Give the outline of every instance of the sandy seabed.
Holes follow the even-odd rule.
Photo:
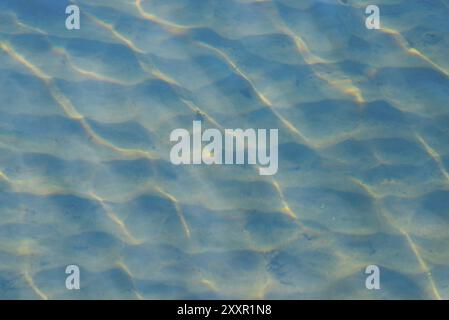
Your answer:
[[[381,12],[381,30],[365,29],[365,7],[373,1],[337,0],[136,0],[25,0],[1,0],[0,13],[0,299],[208,299],[212,298],[293,299],[428,299],[449,298],[449,5],[447,0],[376,0]],[[255,166],[175,166],[170,163],[170,132],[176,128],[190,128],[198,118],[209,128],[279,128],[279,170],[275,176],[260,176]],[[65,29],[65,8],[72,3],[81,9],[81,30]],[[66,290],[66,265],[77,264],[81,271],[81,290]],[[381,290],[365,289],[366,266],[375,264],[381,269]]]

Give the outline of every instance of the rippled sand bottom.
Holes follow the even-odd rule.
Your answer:
[[[81,30],[68,31],[65,27],[65,8],[70,2],[51,0],[1,0],[0,11],[0,298],[5,299],[128,299],[221,298],[432,299],[449,298],[449,48],[449,5],[447,0],[380,0],[382,30],[366,30],[364,10],[369,1],[339,0],[214,0],[95,0],[71,1],[81,8]],[[169,162],[170,132],[176,128],[191,128],[193,120],[202,120],[206,128],[279,128],[279,172],[274,176],[260,176],[255,166],[174,166]],[[65,267],[74,263],[81,268],[81,290],[65,289]],[[374,264],[381,268],[381,290],[365,289],[365,267]]]

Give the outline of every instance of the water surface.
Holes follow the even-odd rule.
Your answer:
[[[0,298],[7,299],[209,299],[213,298],[290,299],[428,299],[449,298],[449,4],[447,0],[376,0],[381,10],[381,30],[366,30],[364,8],[373,1],[337,0],[76,0],[1,0],[0,11]],[[170,132],[176,128],[190,128],[198,118],[206,128],[279,128],[279,170],[275,176],[260,176],[255,166],[175,166],[170,163]],[[81,268],[81,290],[66,290],[64,268],[73,263]],[[71,3],[81,7],[81,30],[65,29],[65,7]],[[366,290],[364,269],[373,264],[381,268],[381,290]]]

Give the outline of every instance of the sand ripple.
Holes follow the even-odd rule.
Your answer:
[[[448,276],[449,272],[449,62],[446,55],[449,44],[449,6],[447,1],[381,0],[383,31],[364,29],[364,1],[316,0],[231,0],[227,1],[165,0],[71,0],[81,8],[82,26],[78,32],[64,29],[65,0],[3,0],[0,4],[0,270],[0,299],[149,298],[449,298]],[[274,177],[260,177],[254,167],[175,167],[169,163],[169,132],[175,128],[188,127],[200,116],[210,128],[280,128],[279,171]],[[382,291],[366,291],[363,269],[372,263],[382,267]],[[79,264],[82,274],[81,291],[68,291],[65,287],[65,265]]]

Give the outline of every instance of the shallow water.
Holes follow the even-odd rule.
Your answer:
[[[364,8],[373,1],[337,0],[95,0],[71,1],[81,9],[81,30],[65,30],[65,10],[68,0],[1,0],[0,11],[0,299],[156,298],[169,299],[223,298],[434,299],[449,297],[449,0],[379,0],[382,30],[366,30]],[[206,126],[220,128],[279,128],[279,170],[275,176],[260,176],[254,166],[175,166],[170,163],[170,132],[176,128],[190,128],[200,118]],[[374,264],[381,269],[381,290],[365,289],[365,267]],[[73,263],[81,268],[81,290],[67,290],[65,268]]]

